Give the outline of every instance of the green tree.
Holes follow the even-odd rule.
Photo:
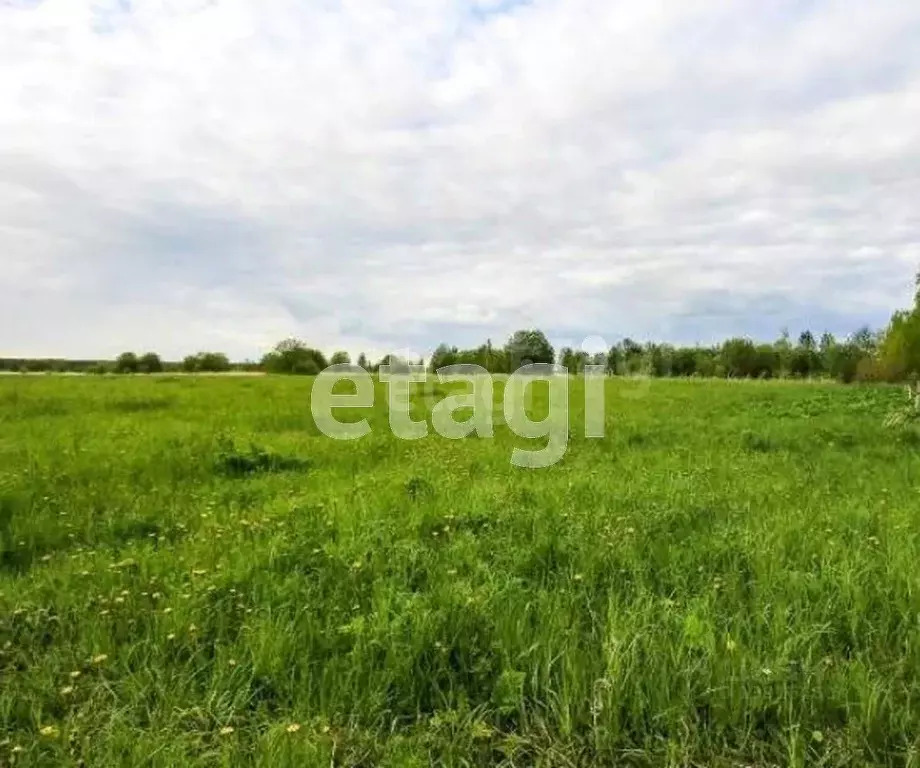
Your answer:
[[[704,377],[719,377],[725,375],[725,371],[720,360],[720,351],[718,347],[711,347],[707,348],[699,348],[695,350],[695,370],[698,375]]]
[[[828,367],[828,373],[834,378],[843,383],[849,383],[855,380],[861,363],[866,357],[862,350],[855,344],[850,342],[836,344],[829,350]]]
[[[651,343],[647,345],[646,354],[649,372],[652,376],[659,377],[666,377],[672,375],[674,351],[673,347],[663,344],[655,344]]]
[[[139,361],[137,355],[133,352],[124,352],[115,359],[114,372],[122,374],[137,373],[139,369]]]
[[[560,349],[558,354],[557,363],[567,369],[567,373],[575,373],[576,371],[577,362],[574,350],[570,347],[567,346]]]
[[[826,374],[830,374],[833,351],[837,345],[837,341],[832,333],[825,331],[822,335],[819,345],[819,352],[821,368],[822,373]]]
[[[782,371],[780,357],[773,344],[762,344],[756,346],[755,350],[754,364],[754,368],[751,375],[756,378],[774,378],[780,375]]]
[[[791,342],[788,328],[783,328],[780,337],[773,345],[778,361],[779,375],[783,376],[789,373],[791,369],[794,352],[793,346]]]
[[[877,354],[876,365],[876,377],[891,381],[920,378],[920,271],[915,278],[914,308],[895,312],[874,350]],[[854,338],[854,343],[863,350],[872,349],[871,342],[863,328],[858,334],[859,338]]]
[[[532,329],[516,331],[508,340],[505,346],[510,372],[514,372],[527,363],[553,364],[555,359],[554,349],[542,331]]]
[[[873,332],[869,326],[863,326],[851,335],[850,342],[866,356],[873,356],[877,350],[879,341],[879,335]]]
[[[357,365],[363,369],[368,370],[368,361],[366,356],[364,352],[360,352],[357,361]]]
[[[345,351],[336,351],[332,356],[330,360],[330,365],[336,365],[351,364],[351,359],[349,353]]]
[[[644,365],[645,351],[641,345],[627,336],[621,343],[623,367],[626,374],[636,374],[642,372]]]
[[[434,373],[441,368],[453,365],[457,363],[459,352],[457,347],[451,347],[442,342],[434,351],[431,356],[429,363],[429,370]]]
[[[720,361],[724,369],[724,375],[730,378],[744,378],[753,376],[757,366],[758,351],[755,345],[750,339],[742,338],[733,338],[728,340],[722,345],[720,353]]]
[[[914,310],[898,312],[894,314],[878,349],[878,365],[879,377],[891,381],[898,381],[920,376],[920,309],[916,308]]]
[[[161,359],[157,353],[151,352],[147,352],[140,357],[138,361],[138,368],[139,372],[148,374],[159,373],[163,371],[163,364]]]
[[[216,373],[229,371],[231,368],[231,364],[226,354],[218,352],[210,352],[204,351],[188,357],[183,360],[183,369],[190,372],[211,372]]]
[[[405,373],[409,373],[409,362],[404,358],[398,355],[387,353],[376,366],[378,373],[380,368],[386,366],[389,374]]]
[[[619,375],[622,371],[623,360],[622,351],[619,345],[613,345],[608,351],[606,358],[606,367],[608,375]]]
[[[289,338],[278,343],[273,350],[265,355],[262,360],[262,367],[266,372],[280,374],[305,375],[316,375],[329,366],[327,360],[319,350],[309,347],[299,339]]]
[[[817,374],[822,370],[821,356],[818,350],[814,337],[811,332],[806,330],[800,334],[798,344],[791,354],[788,365],[788,370],[793,376],[806,378]]]
[[[674,351],[672,361],[672,375],[680,377],[687,377],[694,376],[697,372],[697,360],[698,350],[690,347],[681,347]]]
[[[189,355],[184,358],[180,366],[181,370],[187,373],[213,373],[226,372],[231,370],[232,366],[227,355],[223,353],[202,351],[193,355]]]

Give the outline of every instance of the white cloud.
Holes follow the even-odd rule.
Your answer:
[[[739,3],[711,0],[641,4],[600,0],[390,0],[380,3],[217,0],[32,0],[0,6],[0,350],[5,354],[98,355],[151,346],[172,357],[213,345],[237,357],[257,356],[283,335],[298,335],[323,348],[433,347],[441,339],[469,344],[534,323],[555,334],[709,339],[740,331],[772,336],[785,324],[846,332],[867,321],[879,322],[909,297],[920,244],[920,7],[905,2]]]

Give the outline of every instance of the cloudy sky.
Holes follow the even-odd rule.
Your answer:
[[[920,267],[920,5],[914,0],[649,0],[0,0],[0,355],[111,356],[125,349],[154,349],[171,358],[208,348],[253,359],[290,334],[326,350],[426,352],[440,341],[463,344],[503,340],[517,327],[541,326],[553,340],[577,343],[586,336],[710,342],[738,333],[772,340],[783,326],[848,333],[865,322],[877,327],[911,298],[913,273]]]

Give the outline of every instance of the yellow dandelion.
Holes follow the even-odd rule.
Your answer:
[[[114,602],[117,604],[124,604],[125,600],[125,598],[120,596],[115,598]]]
[[[174,633],[171,633],[166,636],[167,641],[172,641],[174,640],[176,636]]]
[[[234,659],[230,659],[228,663],[230,667],[234,667],[237,666],[238,662]]]
[[[296,733],[301,729],[301,725],[298,723],[293,723],[288,725],[286,729],[288,733]]]
[[[168,615],[168,614],[172,613],[173,609],[170,607],[168,607],[163,610],[164,615]]]
[[[25,750],[22,746],[18,745],[17,745],[12,748],[11,752],[14,754],[19,754],[24,752]]]
[[[50,738],[55,738],[59,735],[59,731],[57,727],[52,725],[48,725],[40,728],[40,734],[45,737]]]
[[[62,688],[60,692],[62,696],[68,696],[74,692],[74,687],[72,686],[67,686],[63,688]]]
[[[74,680],[78,679],[82,674],[83,673],[79,670],[74,670],[69,673],[69,677]]]
[[[104,663],[108,658],[108,654],[100,654],[92,657],[92,663],[96,665],[100,665]]]
[[[220,729],[220,735],[224,736],[231,735],[235,729],[231,726],[226,726]]]

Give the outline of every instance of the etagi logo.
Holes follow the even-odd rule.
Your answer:
[[[463,364],[441,368],[436,373],[436,381],[441,384],[465,383],[467,391],[433,402],[435,374],[428,373],[423,365],[408,365],[393,371],[390,366],[381,366],[379,380],[386,384],[390,431],[399,439],[416,440],[429,436],[428,420],[415,421],[411,415],[411,396],[415,385],[421,384],[430,409],[432,426],[436,433],[447,439],[463,439],[474,434],[481,438],[494,438],[495,379],[505,381],[501,404],[505,425],[517,436],[528,439],[547,439],[546,445],[538,450],[513,449],[510,462],[518,467],[543,468],[556,464],[566,453],[569,434],[569,375],[565,367],[549,364],[525,364],[511,375],[496,375],[477,365]],[[314,379],[311,400],[311,411],[318,429],[328,437],[339,440],[355,440],[368,435],[372,429],[366,418],[353,423],[340,422],[332,415],[335,409],[373,408],[375,401],[374,380],[366,370],[349,364],[329,366]],[[586,438],[603,438],[605,423],[605,365],[587,365],[584,369],[584,425]],[[547,414],[542,420],[531,419],[527,409],[533,405],[533,384],[545,381],[548,393]],[[354,393],[334,394],[336,383],[350,380],[354,385]],[[473,414],[462,421],[456,419],[455,414],[462,410]]]

